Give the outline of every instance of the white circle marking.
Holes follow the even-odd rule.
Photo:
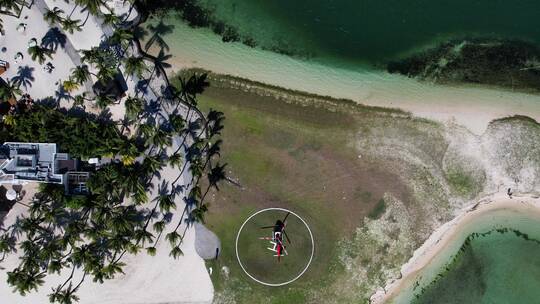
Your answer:
[[[274,287],[286,285],[291,283],[295,281],[303,275],[307,270],[310,265],[313,258],[314,252],[314,239],[311,230],[305,221],[299,216],[295,213],[289,210],[282,208],[267,208],[258,211],[246,219],[240,228],[237,234],[235,245],[235,249],[237,258],[239,264],[243,270],[250,278],[259,283],[268,286],[274,286]],[[267,211],[271,210],[278,210],[280,211],[289,212],[301,220],[308,230],[311,240],[311,254],[308,262],[305,268],[294,278],[286,282],[280,283],[269,283],[259,280],[251,275],[244,267],[240,259],[238,252],[238,242],[240,234],[246,223],[252,218],[258,214]]]

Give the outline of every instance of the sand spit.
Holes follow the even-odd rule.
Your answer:
[[[164,37],[173,56],[170,61],[174,72],[189,68],[202,68],[216,73],[235,76],[289,89],[325,96],[348,99],[367,105],[398,108],[411,112],[418,116],[444,122],[453,121],[465,126],[477,135],[482,134],[491,120],[514,115],[525,115],[540,121],[540,95],[535,95],[476,86],[450,86],[436,85],[381,71],[353,70],[338,68],[294,58],[246,46],[239,43],[223,43],[219,37],[208,29],[195,29],[169,17],[163,21],[173,27],[173,32]],[[157,53],[157,48],[151,51]]]
[[[479,219],[493,217],[502,213],[523,216],[529,218],[540,219],[540,196],[536,194],[519,194],[510,198],[504,193],[498,193],[486,197],[462,209],[454,219],[438,228],[414,253],[412,258],[402,266],[400,278],[390,281],[384,288],[380,288],[371,298],[371,303],[402,302],[410,302],[413,292],[415,282],[422,280],[422,275],[426,268],[435,264],[442,266],[449,260],[443,257],[449,257],[455,254],[469,233],[467,229],[477,224]]]

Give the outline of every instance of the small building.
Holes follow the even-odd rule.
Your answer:
[[[65,186],[66,194],[84,194],[88,193],[87,189],[85,184],[89,177],[89,172],[79,172],[79,160],[70,158],[67,153],[58,153],[56,144],[52,143],[33,143],[7,142],[0,146],[0,184],[24,184],[30,182],[61,184]]]

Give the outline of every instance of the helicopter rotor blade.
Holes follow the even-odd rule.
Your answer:
[[[284,223],[285,223],[287,218],[290,214],[290,212],[288,212],[282,221]]]
[[[286,238],[289,244],[291,244],[291,242],[285,230],[282,231]]]
[[[261,228],[259,229],[264,229],[273,228],[276,226],[274,225],[270,226],[259,227]]]

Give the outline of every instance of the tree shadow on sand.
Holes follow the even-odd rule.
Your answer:
[[[34,69],[34,68],[27,65],[25,66],[19,66],[16,75],[12,77],[12,80],[14,84],[18,87],[23,86],[26,91],[28,87],[32,87],[32,83],[33,83],[35,79],[33,75]]]
[[[63,33],[56,27],[54,27],[49,29],[42,39],[41,43],[45,47],[52,50],[56,51],[60,45],[64,49],[67,42],[67,36]]]

